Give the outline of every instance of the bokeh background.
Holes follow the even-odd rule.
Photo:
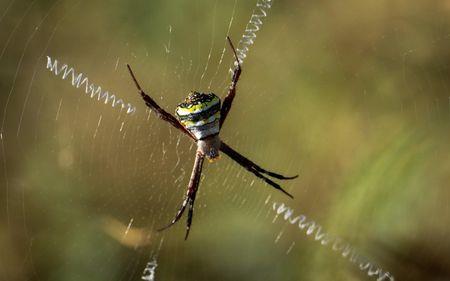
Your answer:
[[[233,60],[227,48],[221,62],[227,31],[236,43],[243,32],[257,1],[184,1],[50,1],[0,0],[0,280],[140,280],[147,262],[157,261],[155,280],[373,280],[345,259],[281,219],[275,221],[270,202],[283,202],[322,225],[327,231],[348,241],[361,253],[400,280],[450,280],[450,148],[450,0],[409,1],[290,1],[276,0],[245,61],[236,99],[221,136],[233,147],[266,168],[288,174],[300,173],[300,178],[282,184],[295,197],[294,201],[271,189],[224,156],[217,162],[205,166],[190,237],[184,242],[184,218],[174,227],[162,233],[154,231],[172,219],[186,189],[196,150],[189,140],[148,112],[136,92],[124,64],[131,63],[143,87],[170,113],[190,90],[213,91],[223,97],[229,82],[228,68]],[[136,106],[136,114],[131,115],[91,98],[46,69],[47,55],[87,75],[91,81]]]

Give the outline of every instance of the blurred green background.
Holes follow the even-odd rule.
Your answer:
[[[162,233],[154,231],[171,220],[184,194],[192,167],[195,149],[187,139],[148,112],[136,92],[124,64],[130,63],[142,85],[163,107],[172,112],[190,90],[212,91],[223,97],[230,78],[227,70],[233,60],[228,49],[219,64],[228,30],[234,42],[239,41],[257,1],[44,1],[0,0],[0,118],[1,122],[0,201],[0,280],[140,280],[145,264],[155,257],[158,263],[155,280],[374,280],[348,261],[281,219],[274,223],[271,202],[282,202],[319,223],[329,232],[348,241],[364,255],[400,280],[450,280],[450,148],[450,0],[412,1],[288,1],[276,0],[245,61],[236,99],[221,135],[230,145],[264,167],[286,174],[300,173],[300,178],[282,184],[296,199],[291,200],[259,181],[225,156],[219,161],[205,166],[190,237],[184,242],[184,218],[174,227]],[[47,55],[89,76],[90,81],[136,106],[137,112],[133,116],[89,97],[46,69]]]

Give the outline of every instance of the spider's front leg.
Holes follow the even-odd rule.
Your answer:
[[[227,94],[225,98],[224,99],[221,109],[220,128],[223,124],[231,107],[234,98],[236,93],[236,86],[241,74],[241,65],[235,49],[230,39],[227,35],[227,39],[229,43],[235,57],[235,68],[233,74],[232,81]]]
[[[196,141],[196,137],[191,134],[174,116],[163,109],[148,95],[143,91],[134,74],[130,66],[127,63],[127,67],[132,78],[141,96],[149,108],[155,111],[159,118],[166,121],[175,127],[189,136],[194,140]]]
[[[188,204],[189,204],[187,223],[186,230],[185,241],[188,237],[189,233],[192,222],[193,213],[194,209],[194,204],[199,184],[204,160],[204,156],[201,152],[197,151],[193,169],[192,172],[185,198],[175,217],[169,225],[158,230],[161,231],[168,228],[174,224],[180,219],[184,212]]]

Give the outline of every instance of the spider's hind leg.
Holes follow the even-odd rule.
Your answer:
[[[168,225],[157,230],[158,231],[162,231],[170,227],[176,223],[181,217],[185,210],[188,203],[189,199],[187,196],[184,200],[175,217]]]
[[[263,180],[268,184],[278,190],[279,190],[291,198],[295,198],[291,194],[284,189],[278,184],[274,182],[270,179],[266,177],[260,173],[255,169],[249,166],[244,166],[247,170],[253,173],[254,175]]]
[[[255,164],[253,167],[259,172],[263,173],[274,178],[282,180],[289,180],[294,179],[298,177],[298,175],[292,176],[284,176],[280,174],[278,174],[274,172],[268,171],[262,168]]]
[[[255,163],[239,153],[229,146],[223,142],[221,143],[221,147],[220,149],[231,158],[237,162],[241,165],[245,167],[250,167],[254,170],[260,173],[262,173],[274,178],[282,180],[289,180],[294,179],[298,177],[298,175],[292,176],[284,176],[280,174],[266,170],[261,167]]]
[[[195,196],[194,194],[194,198],[192,198],[189,202],[188,216],[186,226],[186,228],[185,241],[188,237],[189,233],[192,222],[194,207]]]
[[[285,190],[278,184],[273,181],[264,175],[265,174],[274,178],[283,180],[287,180],[294,179],[298,177],[298,175],[292,176],[285,176],[272,172],[266,170],[262,168],[244,156],[239,153],[223,142],[221,144],[220,150],[223,152],[236,162],[259,178],[263,180],[268,184],[277,189],[281,191],[289,197],[293,198],[293,196]]]
[[[184,200],[175,217],[170,224],[158,230],[159,231],[165,230],[173,225],[180,219],[184,212],[188,204],[189,204],[186,232],[185,239],[188,237],[192,221],[194,206],[196,195],[200,181],[201,171],[202,171],[202,167],[204,160],[204,155],[199,152],[197,152],[193,169],[186,194]]]

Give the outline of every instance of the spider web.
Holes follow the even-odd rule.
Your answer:
[[[378,268],[401,280],[449,279],[449,258],[448,198],[448,147],[450,104],[448,77],[449,9],[443,4],[422,4],[420,12],[409,5],[361,4],[357,1],[347,1],[348,10],[336,4],[275,1],[272,7],[264,6],[272,1],[141,1],[131,4],[114,1],[29,1],[15,0],[0,2],[0,109],[1,181],[0,280],[394,280],[374,271]],[[189,241],[184,241],[185,218],[164,233],[155,231],[173,218],[187,187],[196,148],[185,136],[159,119],[144,106],[124,66],[129,62],[144,90],[170,113],[190,90],[213,91],[223,98],[230,81],[229,70],[234,61],[224,36],[230,35],[244,64],[238,92],[221,137],[236,150],[267,169],[289,175],[300,173],[298,180],[280,182],[296,198],[292,201],[263,183],[224,155],[216,163],[205,163]],[[50,72],[47,57],[90,80],[76,88],[70,74]],[[345,244],[334,245],[340,239],[352,247],[345,256]],[[96,96],[94,86],[102,89]]]

